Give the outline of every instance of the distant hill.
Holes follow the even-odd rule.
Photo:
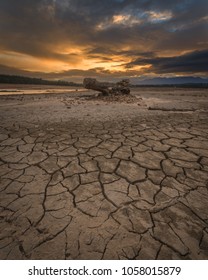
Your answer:
[[[131,81],[131,86],[134,87],[141,87],[145,86],[156,87],[162,86],[171,87],[195,87],[208,88],[208,78],[192,77],[175,77],[171,78],[159,77],[158,78],[146,79],[142,80],[138,80],[138,78],[132,78]],[[83,86],[82,83],[77,83],[60,80],[47,80],[40,78],[36,78],[17,75],[14,75],[0,74],[0,83],[11,84],[23,84],[40,85],[44,85],[67,86]],[[114,84],[115,83],[109,82],[105,82],[106,86],[113,86]]]
[[[46,80],[39,78],[33,78],[22,76],[10,75],[6,75],[0,74],[0,83],[17,84],[25,84],[42,85],[48,85],[65,86],[79,86],[81,85],[73,82],[69,82],[60,80],[50,81],[52,80]]]
[[[208,79],[204,78],[196,77],[181,77],[165,78],[159,77],[157,78],[147,79],[140,81],[135,84],[140,85],[157,85],[155,86],[164,85],[178,85],[203,84],[207,84],[208,86]]]

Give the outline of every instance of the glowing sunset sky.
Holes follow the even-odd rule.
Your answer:
[[[93,77],[104,80],[114,80],[126,77],[136,80],[142,77],[169,76],[195,76],[208,77],[208,0],[202,0],[90,0],[0,0],[0,74],[13,74],[55,79],[62,79],[74,81],[80,81],[85,77]]]

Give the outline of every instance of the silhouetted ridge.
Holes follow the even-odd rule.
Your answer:
[[[81,85],[73,82],[69,82],[60,80],[52,81],[48,80],[44,80],[40,78],[33,78],[22,76],[10,75],[6,75],[0,74],[0,83],[17,84],[22,84],[47,85],[67,86],[79,86]]]

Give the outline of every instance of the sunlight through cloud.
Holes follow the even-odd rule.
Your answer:
[[[160,12],[153,11],[149,11],[145,13],[147,16],[149,21],[153,23],[162,22],[162,21],[166,21],[172,18],[172,13],[170,11]]]

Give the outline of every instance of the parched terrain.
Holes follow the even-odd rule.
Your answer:
[[[0,259],[208,259],[208,124],[207,97],[195,99],[190,95],[188,104],[180,98],[174,102],[157,102],[148,107],[151,97],[129,104],[80,99],[52,95],[47,97],[1,97],[0,118],[0,162]]]

